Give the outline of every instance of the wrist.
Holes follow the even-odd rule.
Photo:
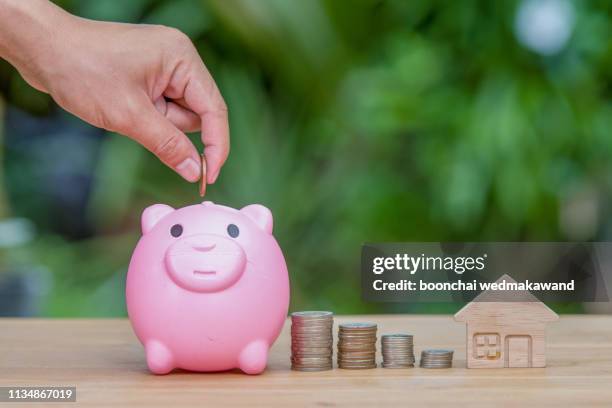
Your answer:
[[[73,25],[76,18],[50,2],[46,0],[0,0],[0,56],[12,64],[29,83],[40,90],[48,92],[48,71],[54,67],[59,61],[59,57],[62,53],[61,49],[66,40],[60,33]]]

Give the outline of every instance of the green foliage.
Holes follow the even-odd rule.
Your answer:
[[[90,18],[165,24],[180,28],[191,36],[223,93],[230,110],[232,152],[218,182],[209,188],[209,199],[237,207],[260,201],[275,213],[275,234],[285,252],[292,278],[292,307],[298,309],[328,308],[340,313],[416,310],[406,306],[365,304],[360,300],[359,250],[364,241],[522,240],[608,239],[612,186],[610,152],[612,148],[612,106],[610,98],[612,63],[611,6],[605,1],[575,2],[576,22],[572,38],[561,53],[547,58],[525,49],[513,35],[516,1],[347,1],[225,0],[135,1],[85,0],[64,3],[76,13]],[[198,201],[197,191],[137,146],[114,135],[104,139],[89,214],[96,227],[96,236],[80,242],[66,242],[43,231],[27,251],[28,257],[51,269],[58,283],[46,312],[51,315],[123,313],[104,304],[122,303],[123,292],[120,287],[131,250],[138,236],[138,217],[143,207],[157,201],[182,206]],[[13,74],[7,101],[40,110],[42,96],[26,91]],[[597,208],[595,220],[563,219],[564,210],[585,195]],[[452,311],[452,306],[423,305],[416,312]],[[595,228],[581,234],[572,226],[594,221]]]

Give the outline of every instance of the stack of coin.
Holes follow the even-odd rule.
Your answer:
[[[291,361],[293,370],[302,371],[320,371],[332,369],[333,339],[333,313],[326,311],[305,311],[291,313],[292,324],[291,329]]]
[[[425,368],[449,368],[452,366],[453,350],[430,349],[428,350],[423,350],[421,354],[420,367]]]
[[[413,336],[408,334],[389,334],[381,336],[381,345],[383,360],[382,366],[385,368],[403,368],[414,367],[415,359],[413,344]]]
[[[338,364],[339,368],[350,369],[367,369],[376,367],[376,343],[377,339],[376,335],[377,329],[377,325],[373,323],[347,323],[339,325],[338,340]]]

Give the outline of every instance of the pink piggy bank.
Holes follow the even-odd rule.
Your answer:
[[[176,368],[197,371],[217,371],[238,368],[249,374],[260,374],[266,367],[269,349],[280,333],[287,315],[289,300],[289,283],[287,267],[281,250],[272,234],[272,213],[265,207],[254,203],[239,210],[208,202],[177,209],[159,203],[146,208],[142,216],[142,236],[135,249],[128,269],[126,295],[128,313],[135,333],[144,346],[149,370],[156,374],[165,374]]]

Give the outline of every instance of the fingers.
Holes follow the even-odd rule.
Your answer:
[[[201,175],[200,159],[197,150],[185,134],[176,127],[190,128],[194,123],[193,119],[189,114],[174,107],[168,106],[166,116],[159,112],[149,100],[143,97],[142,103],[138,104],[136,119],[128,126],[120,131],[141,144],[153,153],[164,163],[174,170],[189,182],[195,182],[199,180]],[[193,114],[198,122],[199,117]]]
[[[182,106],[179,101],[168,101],[162,96],[156,100],[154,104],[157,111],[163,115],[175,126],[183,132],[193,132],[201,129],[201,118],[189,109]]]
[[[195,68],[190,73],[189,80],[185,88],[183,100],[188,107],[200,117],[202,133],[201,137],[205,147],[205,156],[208,168],[207,182],[211,184],[215,182],[224,163],[229,153],[229,127],[227,109],[224,101],[214,81],[202,63],[194,64]]]

